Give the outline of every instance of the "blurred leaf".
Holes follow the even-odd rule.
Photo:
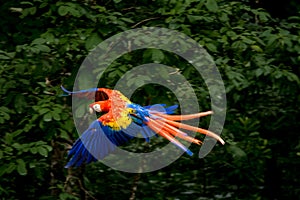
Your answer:
[[[231,145],[228,147],[230,151],[231,152],[233,157],[237,159],[246,158],[247,156],[247,154],[239,147],[235,145]]]
[[[24,161],[25,160],[19,159],[15,160],[17,161],[17,170],[20,175],[26,175],[27,173],[26,165]]]
[[[208,10],[212,12],[217,12],[218,10],[218,6],[216,0],[206,0],[206,1],[205,5]]]
[[[116,4],[122,2],[122,0],[113,0],[115,4],[116,2]]]
[[[50,112],[46,113],[44,116],[43,114],[43,119],[45,122],[49,122],[52,121],[52,116]]]
[[[53,111],[52,110],[51,114],[54,120],[59,121],[61,120],[61,118],[59,114],[57,112]]]
[[[26,109],[25,108],[27,105],[26,101],[23,95],[21,94],[17,94],[15,97],[14,103],[15,109],[17,112],[17,113],[21,114],[19,113],[24,113],[22,112]]]
[[[36,147],[32,147],[31,146],[30,151],[32,154],[36,154],[38,152],[38,148]]]
[[[251,48],[255,51],[259,52],[263,52],[263,50],[259,47],[261,46],[255,45],[251,45]]]
[[[164,58],[164,54],[161,50],[157,49],[152,49],[152,58],[154,61],[158,61],[159,62],[163,60]]]
[[[102,40],[98,34],[99,33],[92,33],[87,39],[85,43],[85,46],[87,50],[89,50],[95,48]]]
[[[39,154],[45,157],[49,156],[48,155],[48,153],[47,149],[43,148],[45,147],[40,146],[38,148],[37,146],[38,152]]]
[[[58,14],[62,16],[65,16],[69,11],[69,7],[65,6],[60,6],[58,9]]]

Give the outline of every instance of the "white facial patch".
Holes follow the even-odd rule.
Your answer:
[[[93,104],[93,109],[97,112],[101,112],[101,110],[100,105],[96,104],[94,106]]]

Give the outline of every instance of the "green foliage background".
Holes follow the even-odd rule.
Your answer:
[[[202,0],[145,0],[137,1],[121,0],[103,1],[83,0],[79,1],[45,0],[18,1],[14,0],[2,3],[0,10],[0,94],[1,98],[0,109],[0,199],[7,199],[199,199],[297,199],[300,194],[300,135],[299,118],[300,30],[300,18],[297,12],[284,18],[278,18],[262,8],[261,4],[248,1]],[[225,146],[217,145],[209,155],[203,159],[196,157],[183,156],[166,168],[155,172],[144,174],[132,174],[115,171],[99,163],[93,164],[76,169],[64,169],[67,151],[72,143],[78,136],[73,123],[70,98],[61,97],[60,84],[71,89],[78,69],[88,52],[100,42],[113,35],[129,29],[144,26],[163,27],[176,30],[188,35],[205,47],[212,56],[221,72],[226,87],[228,106],[226,122],[222,136],[227,142]],[[199,104],[202,110],[210,109],[208,95],[205,86],[193,67],[174,55],[160,50],[150,49],[124,55],[110,66],[107,72],[107,80],[99,84],[104,87],[112,87],[125,72],[135,66],[145,63],[156,62],[176,67],[192,84],[200,100]],[[156,85],[142,87],[133,98],[136,102],[143,105],[160,102],[172,104],[178,100],[163,88]],[[133,141],[127,148],[144,151],[148,148],[154,148],[162,142],[158,139],[148,144],[142,141]],[[128,86],[144,79],[138,78],[128,82]],[[296,1],[292,1],[293,8],[300,10]],[[76,113],[84,117],[85,109]],[[192,151],[197,152],[200,147],[192,146]],[[206,127],[208,121],[204,121],[199,125]]]

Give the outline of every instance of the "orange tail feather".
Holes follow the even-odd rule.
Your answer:
[[[163,137],[167,139],[186,152],[187,154],[192,155],[194,154],[187,148],[177,140],[164,129],[163,125],[159,124],[159,123],[152,119],[148,118],[149,121],[147,123],[148,126],[157,133]]]
[[[162,123],[163,129],[164,130],[171,134],[187,141],[190,142],[200,145],[203,143],[199,140],[189,136],[184,132],[166,123],[162,121],[158,121],[161,123]]]
[[[196,114],[182,115],[171,115],[159,113],[152,113],[155,115],[162,117],[166,119],[175,121],[188,120],[198,118],[209,115],[213,114],[213,112],[211,111],[206,111],[208,112],[194,113]]]
[[[186,124],[177,122],[162,118],[162,120],[171,125],[175,126],[179,128],[181,128],[192,131],[204,134],[214,138],[220,142],[221,144],[225,144],[224,140],[221,137],[214,133],[208,130],[196,127],[191,126]]]

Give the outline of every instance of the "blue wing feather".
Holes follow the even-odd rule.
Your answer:
[[[150,111],[156,111],[167,114],[173,114],[174,112],[178,107],[178,105],[174,105],[167,107],[166,108],[166,104],[153,104],[155,105],[150,105],[142,107]]]
[[[143,120],[145,120],[145,116],[150,115],[149,113],[154,112],[158,112],[166,114],[173,114],[174,112],[178,107],[178,105],[175,105],[167,107],[166,108],[166,104],[158,104],[150,105],[142,107],[140,105],[136,104],[130,104],[128,107],[134,108],[137,113],[136,112],[137,115],[136,116],[132,115],[131,117],[135,123],[141,127],[141,128],[139,131],[144,138],[145,138],[146,142],[150,142],[150,138],[153,136],[157,136],[157,134],[147,126],[148,125],[143,124]]]
[[[68,153],[68,157],[70,160],[65,167],[68,168],[73,166],[77,167],[84,163],[88,163],[96,161],[102,159],[117,148],[115,147],[123,144],[134,137],[135,133],[131,131],[130,135],[125,132],[127,129],[119,131],[114,131],[109,127],[105,126],[96,119],[89,127],[74,144],[72,148]]]

